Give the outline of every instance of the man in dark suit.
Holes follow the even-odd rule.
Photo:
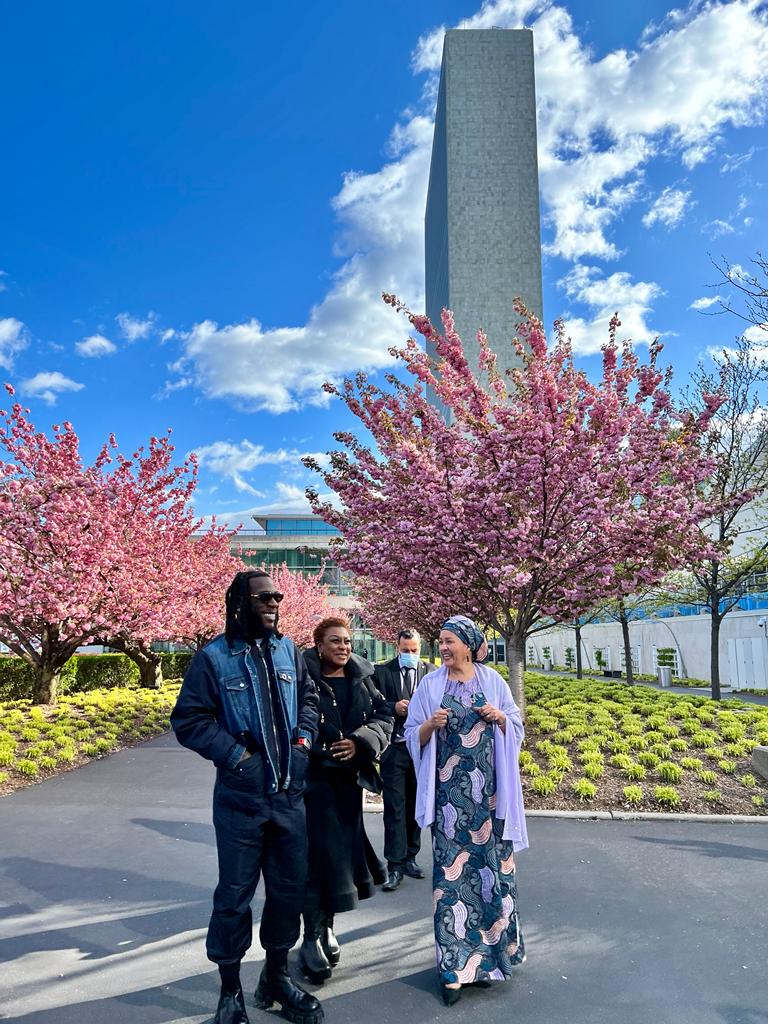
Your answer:
[[[383,789],[385,842],[384,853],[388,866],[388,878],[382,889],[387,892],[396,891],[405,876],[418,879],[424,878],[424,873],[416,861],[421,841],[421,830],[415,819],[416,779],[414,768],[404,740],[404,724],[412,694],[425,675],[437,667],[431,663],[420,659],[421,639],[416,629],[401,629],[397,639],[398,655],[391,660],[375,667],[375,683],[387,700],[387,713],[393,716],[395,724],[391,743],[381,758],[381,778]]]

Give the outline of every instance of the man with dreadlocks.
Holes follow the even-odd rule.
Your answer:
[[[221,991],[214,1024],[249,1024],[240,979],[240,962],[253,941],[251,904],[261,871],[264,875],[265,901],[259,937],[267,955],[255,995],[256,1006],[265,1010],[278,1002],[283,1017],[295,1024],[318,1024],[324,1017],[319,1001],[295,985],[288,972],[287,953],[298,940],[307,873],[307,846],[303,793],[309,752],[318,728],[318,695],[295,644],[278,631],[278,607],[282,597],[267,572],[238,572],[226,594],[226,631],[193,656],[170,720],[178,741],[216,764],[217,772],[212,805],[220,872],[206,942],[208,958],[220,966]]]

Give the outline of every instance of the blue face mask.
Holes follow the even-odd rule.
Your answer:
[[[418,655],[408,652],[403,652],[399,654],[399,663],[402,668],[417,669],[419,661]]]

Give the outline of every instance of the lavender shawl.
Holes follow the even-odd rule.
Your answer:
[[[506,733],[494,726],[494,755],[496,779],[496,817],[504,821],[503,839],[513,840],[514,851],[528,848],[528,842],[518,759],[524,732],[521,716],[507,684],[497,672],[485,666],[476,664],[477,688],[482,690],[488,702],[503,711],[507,718]],[[435,817],[435,793],[437,738],[435,732],[422,748],[419,738],[419,728],[441,704],[449,674],[445,667],[426,675],[415,691],[409,705],[404,730],[406,743],[414,764],[417,777],[416,820],[423,828],[432,825]]]

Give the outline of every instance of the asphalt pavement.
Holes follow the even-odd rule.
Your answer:
[[[495,984],[490,991],[469,990],[455,1007],[443,1008],[435,993],[430,881],[406,880],[395,894],[379,894],[336,920],[344,951],[333,979],[320,990],[328,1024],[482,1020],[486,1024],[768,1024],[768,822],[740,823],[585,821],[569,819],[530,818],[531,849],[518,857],[519,897],[529,959],[510,982]],[[211,1020],[218,992],[217,973],[204,955],[204,937],[216,875],[215,844],[210,819],[211,767],[166,736],[0,799],[0,1019],[27,1024],[202,1024]],[[242,973],[249,997],[258,977],[262,957],[256,938]],[[381,814],[369,813],[365,820],[375,847],[382,849]],[[251,1024],[267,1024],[269,1017],[250,1006]],[[429,870],[428,833],[420,862]],[[260,913],[260,890],[253,909]]]

